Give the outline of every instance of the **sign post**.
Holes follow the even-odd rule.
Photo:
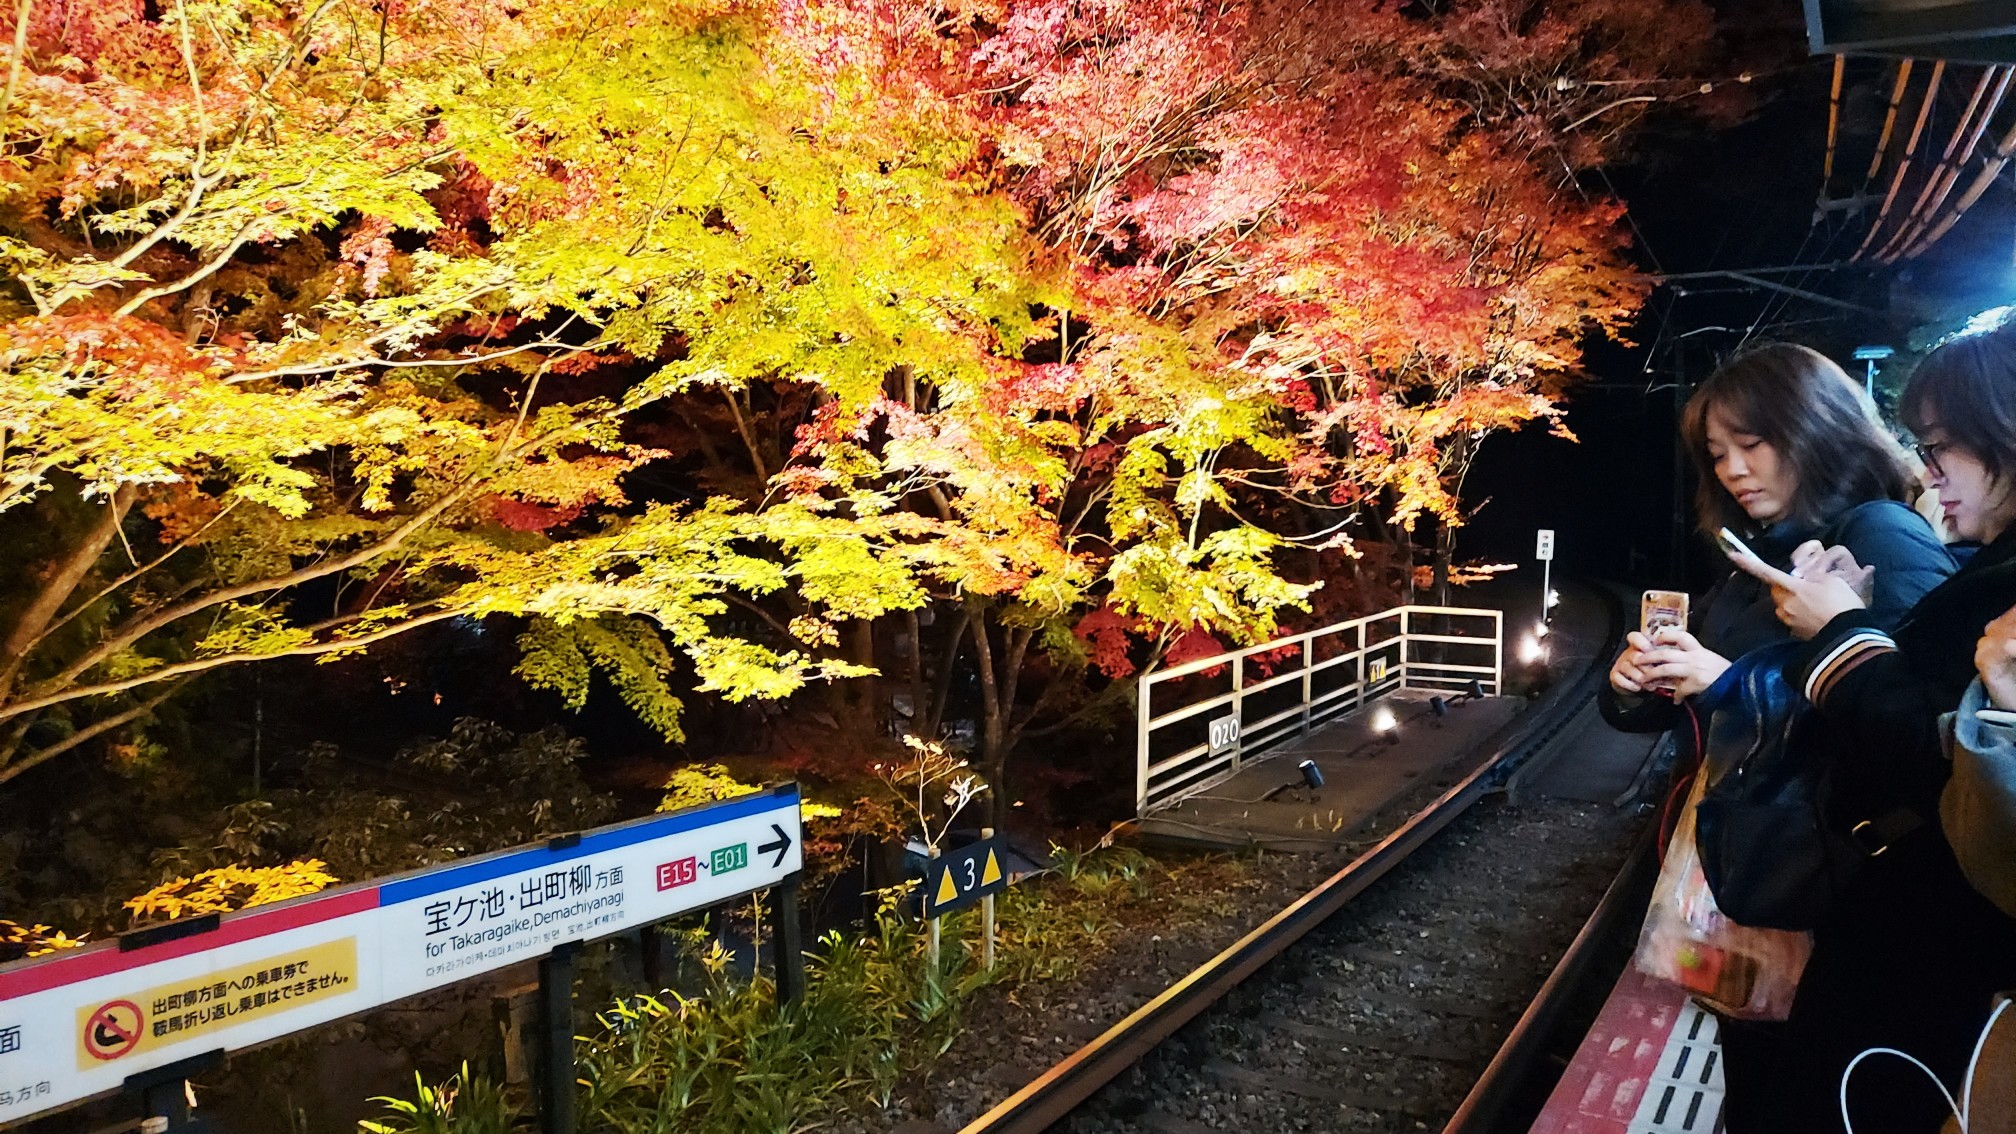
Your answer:
[[[778,1001],[782,1003],[794,1003],[803,997],[805,989],[802,931],[800,920],[800,876],[794,873],[773,889],[774,912],[773,919],[777,925],[775,945],[775,984]]]
[[[576,1134],[576,1116],[573,1011],[575,960],[581,942],[572,940],[553,949],[539,964],[539,1001],[540,1007],[538,1072],[541,1134]]]
[[[994,969],[996,960],[996,897],[994,892],[988,890],[981,899],[983,927],[983,964],[985,969],[990,972]],[[996,831],[992,827],[982,829],[982,841],[992,842]]]
[[[474,858],[235,913],[166,923],[78,950],[0,966],[0,1126],[113,1091],[141,1092],[164,1131],[180,1122],[164,1082],[180,1092],[190,1066],[523,961],[541,961],[542,1128],[550,1134],[572,1134],[572,954],[582,945],[772,887],[794,888],[803,862],[798,790],[784,784],[756,794],[553,839],[545,844]],[[780,998],[795,997],[803,985],[796,912],[780,920],[778,984]],[[795,891],[780,895],[779,902],[795,908]]]
[[[936,869],[940,856],[939,848],[931,847],[927,864],[925,900],[928,921],[927,934],[927,959],[931,972],[935,976],[939,970],[941,950],[941,925],[938,914],[929,911],[931,903],[929,881]]]
[[[1539,529],[1536,550],[1536,558],[1543,563],[1542,612],[1540,624],[1543,629],[1551,623],[1552,607],[1551,566],[1555,551],[1555,532],[1551,529]]]

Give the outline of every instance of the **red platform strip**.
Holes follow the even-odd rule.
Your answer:
[[[1675,986],[1655,981],[1629,969],[1620,978],[1530,1130],[1530,1134],[1624,1134],[1633,1119],[1648,1082],[1657,1075],[1661,1052],[1686,1003],[1686,994]]]

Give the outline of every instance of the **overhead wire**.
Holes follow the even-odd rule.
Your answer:
[[[1739,351],[1749,344],[1761,329],[1775,324],[1776,317],[1789,307],[1792,297],[1790,293],[1780,292],[1767,297],[1757,316],[1746,329],[1735,349]],[[1794,263],[1806,263],[1806,253],[1817,231],[1817,226],[1809,226],[1798,250],[1790,260]],[[1800,276],[1796,287],[1803,288],[1810,274],[1810,270]],[[1826,256],[1815,257],[1817,261],[1824,261]]]
[[[1886,264],[1893,263],[1924,231],[1928,222],[1943,204],[1965,165],[1971,160],[1990,119],[1998,109],[2016,73],[2016,66],[1989,67],[1984,73],[1969,106],[1969,114],[1964,114],[1941,162],[1920,192],[1919,197],[1900,228],[1877,254],[1877,259]],[[1992,80],[1992,92],[1984,100],[1981,96]]]
[[[1857,260],[1862,257],[1883,227],[1913,164],[1943,77],[1946,61],[1942,59],[1935,62],[1927,82],[1912,129],[1908,137],[1904,152],[1891,174],[1889,185],[1877,214],[1865,234],[1863,241],[1849,259]]]

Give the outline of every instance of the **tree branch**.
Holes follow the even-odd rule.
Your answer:
[[[794,636],[787,625],[755,603],[732,591],[723,591],[722,596],[735,605],[755,615],[772,628],[789,640],[796,640]]]
[[[191,615],[242,598],[296,586],[348,570],[401,547],[405,541],[467,495],[476,482],[473,476],[470,481],[446,494],[379,541],[347,554],[281,575],[224,588],[146,616],[116,632],[51,679],[41,684],[42,698],[65,698],[58,691],[107,659],[155,631]],[[8,719],[24,709],[18,704],[0,707],[0,720]]]
[[[50,634],[60,629],[97,603],[137,579],[149,573],[180,552],[194,545],[194,541],[229,514],[244,498],[233,498],[215,515],[195,531],[179,540],[160,556],[121,575],[53,622],[24,647],[24,651],[32,649]],[[0,681],[0,689],[4,689],[5,683]]]
[[[25,59],[29,21],[33,7],[33,0],[20,0],[16,14],[16,26],[12,57],[4,92],[0,92],[0,144],[4,144],[7,132],[5,127],[6,117],[11,107]]]
[[[50,746],[0,767],[0,785],[59,755],[151,712],[173,695],[185,683],[177,682],[168,689],[126,711],[95,723]]]
[[[285,657],[314,656],[362,647],[437,622],[467,613],[461,608],[447,608],[387,625],[367,634],[304,645],[271,653],[239,652],[180,662],[129,679],[86,686],[77,686],[18,702],[0,709],[0,720],[81,698],[107,695],[170,679],[196,674],[227,665]]]
[[[566,348],[561,357],[569,357],[599,349],[597,344],[581,346],[558,341],[544,340],[470,357],[442,359],[394,360],[375,357],[363,357],[332,364],[281,368],[233,376],[225,381],[234,384],[279,377],[321,375],[353,369],[376,368],[395,369],[469,366],[480,365],[536,350],[556,348]]]
[[[248,239],[254,222],[248,221],[221,252],[194,272],[173,283],[147,288],[119,308],[116,313],[120,317],[130,316],[142,306],[154,299],[173,295],[194,286],[223,268]]]
[[[768,483],[769,473],[750,426],[743,412],[732,388],[724,386],[721,391],[731,411],[738,432],[750,456],[759,483]]]

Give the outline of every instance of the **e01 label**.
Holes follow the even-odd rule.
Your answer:
[[[714,874],[726,873],[746,867],[749,863],[748,844],[744,842],[716,849],[710,855],[710,871]]]

